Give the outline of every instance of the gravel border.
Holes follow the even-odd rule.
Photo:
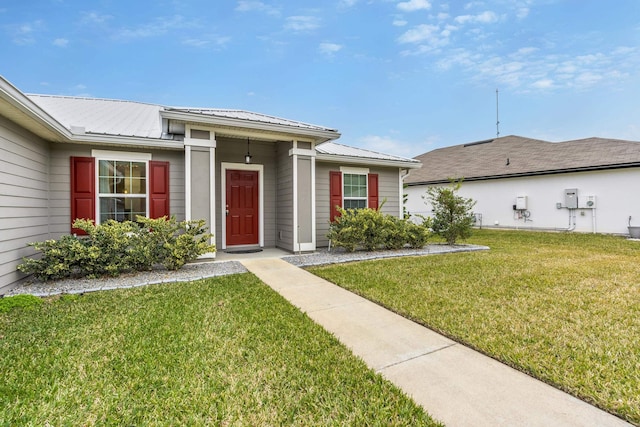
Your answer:
[[[207,262],[196,262],[185,265],[179,271],[171,271],[163,269],[127,274],[112,278],[86,279],[68,279],[46,282],[41,281],[34,278],[26,280],[3,296],[10,296],[26,294],[42,297],[64,294],[79,294],[90,292],[124,288],[130,288],[150,285],[197,280],[226,275],[244,273],[248,271],[239,261],[211,261]],[[282,259],[297,267],[315,266],[349,262],[407,256],[420,256],[456,252],[466,252],[490,249],[486,246],[431,244],[422,249],[408,249],[368,252],[364,251],[346,252],[341,249],[334,249],[330,251],[322,249],[312,253],[284,256]]]

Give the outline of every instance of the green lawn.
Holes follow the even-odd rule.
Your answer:
[[[0,426],[84,425],[191,425],[251,426],[266,425],[437,425],[417,405],[393,385],[369,369],[334,338],[249,273],[194,282],[49,298],[30,307],[29,300],[20,301],[19,307],[0,312]]]
[[[442,333],[626,419],[640,426],[640,243],[628,241],[621,237],[583,234],[477,230],[467,242],[491,246],[490,251],[374,261],[312,268],[312,272]]]

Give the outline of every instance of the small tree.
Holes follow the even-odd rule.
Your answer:
[[[425,195],[432,207],[433,213],[433,218],[432,229],[434,233],[444,238],[448,244],[455,244],[458,239],[464,239],[470,236],[472,231],[473,219],[472,209],[476,202],[469,198],[465,198],[455,193],[460,189],[462,183],[462,179],[457,180],[451,180],[451,187],[430,187]]]

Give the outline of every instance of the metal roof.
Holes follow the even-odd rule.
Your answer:
[[[632,166],[640,166],[640,142],[600,138],[595,137],[562,142],[551,142],[511,135],[503,137],[437,149],[415,157],[424,164],[421,169],[412,171],[404,182],[412,184],[447,182],[449,178],[463,178],[467,180],[473,180],[535,175],[590,170],[617,168]]]
[[[162,134],[162,120],[160,114],[162,107],[158,105],[148,104],[138,102],[90,98],[26,94],[31,100],[74,133],[84,133],[138,137],[159,139]]]
[[[417,168],[421,162],[417,160],[399,156],[391,155],[370,150],[343,145],[335,142],[330,141],[316,146],[317,153],[329,156],[334,156],[339,157],[342,159],[347,158],[369,160],[377,160],[385,162],[395,162],[415,165]]]
[[[340,135],[334,129],[247,111],[227,109],[170,107],[139,102],[107,99],[46,95],[28,94],[27,97],[74,133],[80,133],[137,137],[159,139],[162,135],[162,112],[169,112],[185,113],[192,116],[195,122],[198,116],[205,117],[238,120],[238,126],[242,128],[242,122],[268,125],[283,126],[292,130],[307,131],[314,131],[334,133],[336,138]]]
[[[286,119],[254,112],[232,109],[199,108],[179,107],[166,107],[165,111],[174,111],[208,116],[228,118],[249,121],[287,126],[299,128],[326,131],[335,131],[337,130],[325,127]]]

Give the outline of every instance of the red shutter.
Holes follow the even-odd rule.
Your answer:
[[[96,188],[95,181],[95,159],[91,157],[71,157],[71,180],[71,225],[77,219],[85,219],[96,220],[95,211]],[[83,231],[72,227],[70,232],[82,235],[87,233]]]
[[[164,216],[170,217],[169,202],[169,162],[155,161],[149,161],[149,187],[150,191],[149,198],[149,218],[160,218]]]
[[[378,209],[379,207],[378,178],[378,174],[368,174],[368,207],[372,209]]]
[[[342,173],[339,171],[330,171],[330,221],[333,223],[336,217],[340,216],[340,214],[336,208],[336,206],[342,207]]]

